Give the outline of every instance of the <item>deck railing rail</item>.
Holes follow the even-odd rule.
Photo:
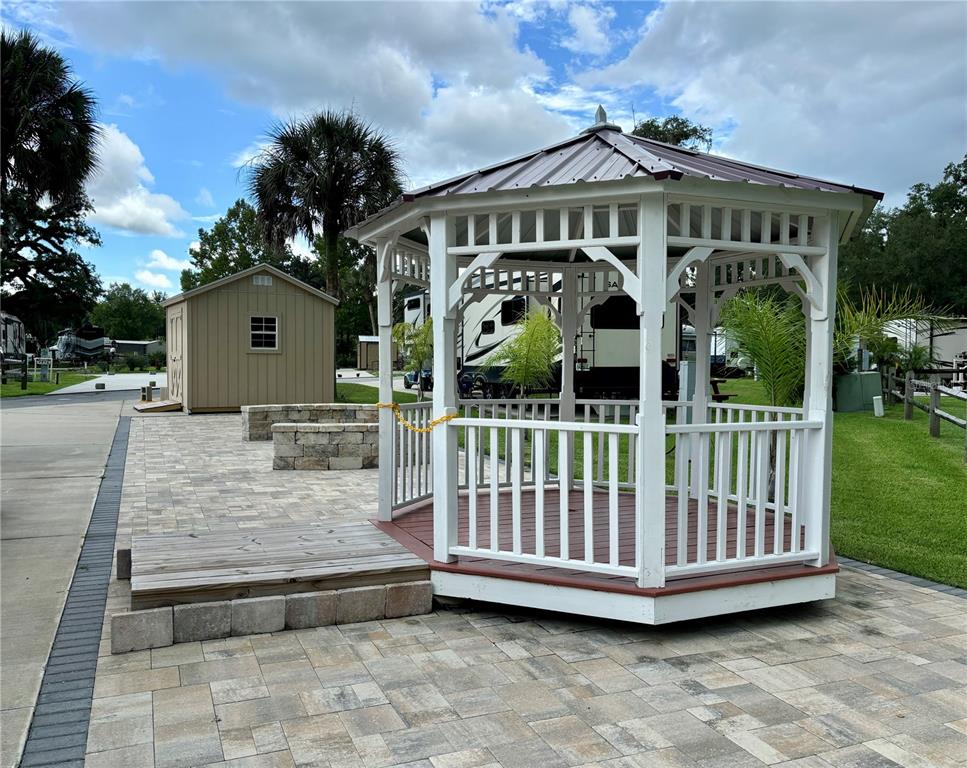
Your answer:
[[[432,497],[433,485],[431,433],[412,431],[396,420],[393,427],[394,455],[393,480],[392,484],[393,492],[392,506],[394,510],[399,508]],[[426,401],[399,405],[400,417],[419,429],[426,428],[432,418],[432,401]]]
[[[666,567],[667,578],[793,562],[808,561],[819,557],[819,552],[808,549],[809,528],[821,522],[810,519],[816,508],[804,499],[804,469],[809,435],[823,426],[821,422],[804,419],[802,409],[718,404],[710,405],[708,423],[666,425],[666,433],[674,438],[674,476],[672,488],[677,498],[677,531],[674,540],[666,541],[666,547],[675,553],[674,562]]]
[[[467,486],[467,541],[450,548],[451,555],[496,559],[632,577],[637,574],[637,555],[622,558],[619,513],[621,437],[637,434],[637,426],[630,424],[570,422],[481,418],[458,418],[449,423],[450,428],[462,430],[467,467],[483,467],[482,472],[469,472]],[[596,482],[595,478],[596,436],[605,435],[607,469],[603,490],[607,495],[606,518],[595,508]],[[560,478],[557,468],[570,466],[572,445],[580,446],[580,477]],[[551,513],[550,503],[557,503],[556,537],[545,537],[546,512]],[[573,520],[571,506],[576,499],[581,506],[579,521]],[[502,461],[478,461],[483,450],[489,457],[500,456]],[[510,518],[501,513],[509,495]],[[525,506],[523,488],[533,487]],[[502,479],[508,467],[510,480],[508,488]],[[595,540],[605,530],[607,544]],[[557,495],[549,499],[549,489],[556,488]]]

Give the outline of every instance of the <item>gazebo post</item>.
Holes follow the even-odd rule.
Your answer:
[[[827,565],[829,558],[829,536],[832,434],[833,337],[836,306],[836,286],[839,228],[837,210],[829,210],[825,221],[820,224],[819,241],[826,246],[826,253],[811,260],[810,268],[818,284],[819,295],[812,297],[807,318],[808,356],[806,363],[806,390],[808,399],[803,401],[806,419],[822,422],[822,427],[809,436],[805,480],[803,484],[807,517],[807,534],[806,549],[820,552],[819,558],[812,564],[819,566]]]
[[[379,346],[379,401],[385,403],[393,402],[392,365],[392,286],[390,263],[394,241],[388,238],[380,238],[376,240],[377,258],[377,311]],[[394,458],[394,415],[389,409],[379,409],[379,488],[377,518],[382,521],[392,521]]]
[[[433,418],[456,413],[457,400],[456,365],[456,311],[450,308],[449,291],[457,278],[456,258],[447,253],[451,239],[452,219],[443,212],[434,212],[430,218],[429,245],[430,275],[430,299],[433,321]],[[456,559],[450,555],[450,548],[457,544],[457,469],[458,451],[456,430],[444,422],[431,432],[433,476],[433,538],[434,560],[447,563]]]
[[[695,299],[693,317],[695,337],[695,367],[694,390],[692,401],[691,423],[696,424],[708,423],[708,398],[710,374],[710,321],[709,266],[707,259],[695,263]],[[699,498],[699,484],[706,481],[700,477],[701,472],[695,471],[692,475],[690,494],[692,498]],[[696,458],[701,447],[700,437],[696,434],[691,437],[690,455]],[[705,466],[706,462],[699,457],[698,466]]]
[[[664,585],[665,517],[665,427],[662,403],[662,359],[661,340],[663,317],[667,304],[665,295],[666,273],[666,210],[663,190],[643,194],[639,197],[637,272],[639,279],[638,309],[640,316],[639,416],[636,455],[637,468],[636,521],[638,587],[659,587]]]
[[[578,298],[577,293],[577,273],[574,268],[564,267],[562,282],[561,319],[562,352],[559,420],[565,422],[574,422],[576,415],[574,374],[575,370],[575,343],[577,332]],[[570,433],[562,432],[559,438],[568,440],[568,466],[559,468],[560,485],[571,487],[573,476],[573,463],[574,447]]]

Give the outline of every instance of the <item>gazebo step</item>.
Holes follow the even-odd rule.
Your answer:
[[[367,521],[325,526],[297,526],[224,532],[171,534],[136,536],[132,541],[131,608],[136,609],[185,603],[213,601],[387,584],[427,579],[429,572],[426,562]]]

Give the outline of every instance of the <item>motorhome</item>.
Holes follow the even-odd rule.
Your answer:
[[[54,360],[65,360],[75,362],[88,362],[98,360],[110,354],[112,347],[112,340],[105,335],[103,328],[88,323],[77,329],[65,329],[59,332],[57,340],[54,345],[48,348]]]

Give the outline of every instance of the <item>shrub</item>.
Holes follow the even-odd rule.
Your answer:
[[[159,350],[154,350],[148,356],[148,363],[157,370],[166,365],[166,352]]]
[[[143,370],[146,364],[146,360],[144,356],[136,353],[131,353],[124,356],[124,361],[129,371]]]

